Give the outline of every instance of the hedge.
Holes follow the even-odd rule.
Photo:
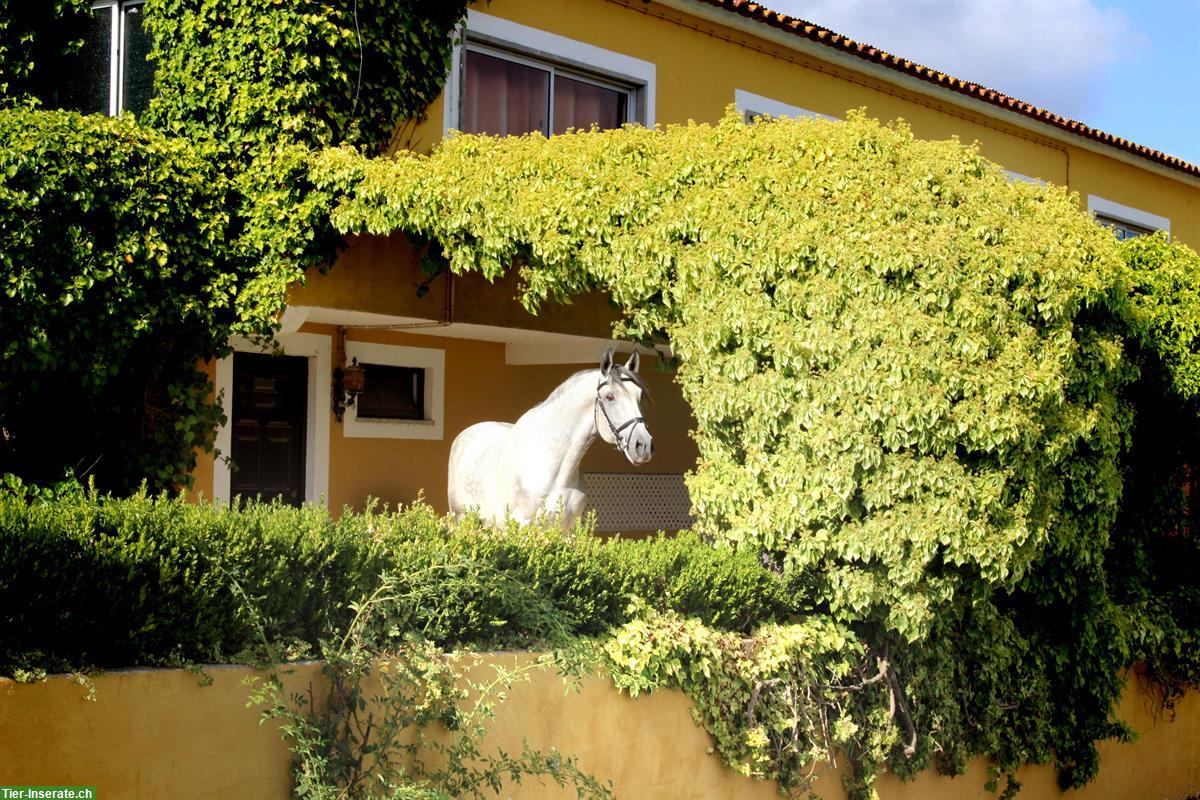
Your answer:
[[[401,576],[415,600],[394,623],[444,645],[531,647],[575,635],[598,635],[628,620],[631,597],[637,596],[656,607],[695,617],[720,628],[742,630],[786,612],[789,603],[781,582],[749,556],[727,556],[690,535],[641,541],[601,540],[581,532],[568,536],[542,529],[496,531],[469,520],[457,524],[420,504],[400,510],[345,511],[336,519],[320,508],[257,504],[228,508],[142,494],[122,499],[77,490],[54,498],[25,496],[21,491],[0,491],[0,672],[231,661],[258,641],[251,606],[262,616],[271,639],[291,644],[293,653],[315,652],[319,640],[346,625],[348,606],[372,591],[385,571]]]

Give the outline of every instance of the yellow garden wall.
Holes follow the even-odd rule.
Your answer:
[[[209,667],[212,686],[201,686],[196,675],[182,670],[135,670],[109,673],[95,678],[95,702],[85,700],[85,689],[63,675],[29,686],[0,678],[0,785],[95,785],[101,800],[213,800],[231,798],[283,799],[289,796],[289,753],[273,725],[259,726],[257,711],[246,707],[248,667]],[[537,748],[555,747],[578,756],[583,768],[612,783],[619,799],[723,798],[778,798],[774,785],[745,779],[708,753],[709,736],[690,720],[688,699],[674,690],[632,700],[598,678],[585,683],[581,694],[565,693],[561,680],[553,674],[536,674],[532,682],[514,687],[484,747],[519,752],[524,739]],[[1131,682],[1118,713],[1141,734],[1136,744],[1103,744],[1100,778],[1080,791],[1061,793],[1049,766],[1021,769],[1022,800],[1104,800],[1181,798],[1200,788],[1200,695],[1192,694],[1179,704],[1174,723],[1152,714],[1150,703]],[[967,775],[952,779],[927,772],[908,785],[886,775],[877,785],[883,800],[963,800],[990,797],[982,788],[986,775],[986,763],[976,759]],[[569,798],[573,791],[528,783],[510,789],[502,796],[517,798]],[[817,788],[829,800],[843,797],[837,771],[825,769]],[[300,689],[319,676],[319,664],[298,665],[289,686]],[[501,655],[488,657],[510,664],[527,656]]]

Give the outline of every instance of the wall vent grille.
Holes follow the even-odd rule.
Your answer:
[[[598,532],[647,531],[675,531],[689,528],[692,523],[689,498],[682,474],[638,473],[584,473],[582,477],[587,498],[586,509],[596,512]]]

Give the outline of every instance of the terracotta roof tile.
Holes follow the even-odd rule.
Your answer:
[[[697,0],[709,5],[718,7],[863,59],[947,88],[978,100],[1019,113],[1025,116],[1132,154],[1191,176],[1200,178],[1200,167],[1184,160],[1091,127],[1078,121],[1064,117],[981,85],[956,78],[891,54],[865,43],[857,42],[842,35],[806,21],[781,14],[749,0]]]

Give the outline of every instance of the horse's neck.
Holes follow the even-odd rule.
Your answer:
[[[551,475],[551,484],[557,487],[574,482],[581,461],[597,435],[595,425],[595,373],[587,372],[573,376],[542,403],[530,410],[518,420],[515,426],[527,452],[523,455],[527,463],[537,463]]]

